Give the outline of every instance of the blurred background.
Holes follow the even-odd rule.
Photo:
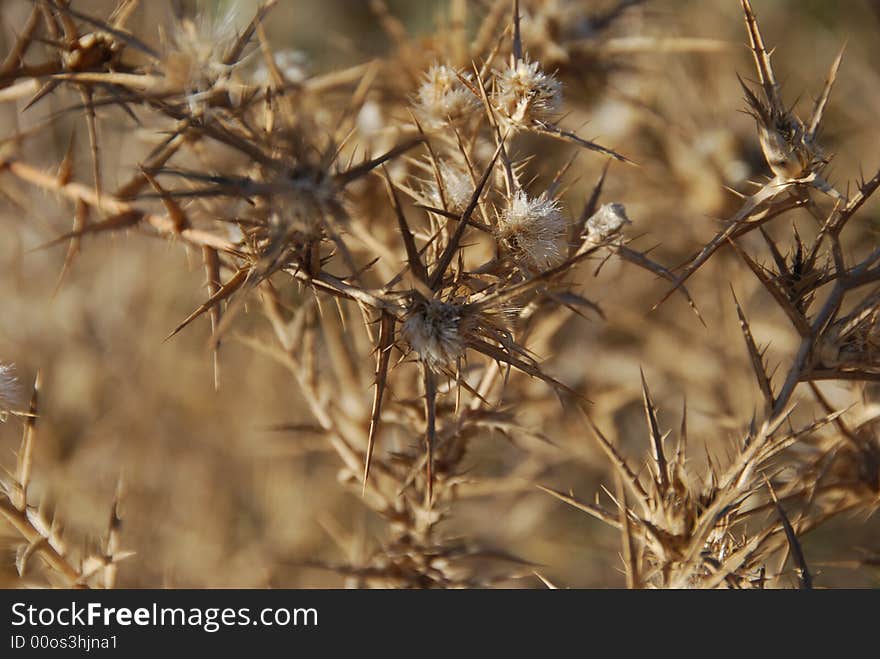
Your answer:
[[[56,291],[66,247],[33,250],[70,229],[71,208],[0,173],[0,363],[15,363],[24,401],[38,369],[44,378],[32,490],[63,519],[71,547],[92,543],[105,531],[118,481],[122,478],[122,545],[136,553],[120,565],[120,587],[339,587],[344,578],[309,562],[349,560],[344,546],[381,544],[372,514],[336,480],[340,463],[319,438],[274,426],[313,423],[290,374],[267,357],[232,339],[224,346],[221,390],[214,392],[206,317],[165,344],[163,338],[204,299],[204,275],[199,254],[139,232],[91,238]],[[669,268],[681,264],[739,205],[728,187],[747,193],[749,181],[767,173],[736,74],[755,78],[738,0],[649,0],[622,13],[606,30],[589,22],[614,3],[589,0],[523,1],[526,12],[539,5],[560,23],[523,21],[524,47],[565,82],[567,125],[631,157],[640,167],[611,166],[602,200],[625,204],[635,245]],[[546,359],[546,371],[586,393],[596,422],[635,464],[643,464],[648,448],[638,370],[643,367],[667,429],[678,427],[685,398],[692,445],[722,457],[760,405],[729,290],[732,285],[772,363],[786,363],[797,343],[785,319],[732,254],[725,251],[689,283],[707,326],[677,297],[651,313],[667,286],[642,270],[617,261],[581,269],[582,293],[600,305],[606,317],[574,318],[530,346]],[[512,473],[509,490],[461,500],[447,530],[534,562],[554,584],[567,587],[622,587],[618,532],[536,490],[538,482],[591,499],[603,483],[611,487],[608,466],[578,413],[563,408],[542,383],[525,381],[530,396],[520,418],[554,442],[512,444],[490,436],[469,457],[473,475]],[[753,0],[787,100],[808,112],[841,45],[847,50],[824,124],[823,144],[834,155],[830,177],[839,188],[880,166],[880,3],[867,0]],[[267,25],[269,40],[309,76],[388,55],[394,46],[367,2],[349,0],[281,0]],[[804,538],[804,548],[819,586],[880,586],[880,572],[847,567],[847,561],[880,549],[878,520],[844,516]],[[100,116],[106,190],[126,181],[150,146],[124,114],[112,110]],[[88,170],[88,141],[81,115],[72,113],[21,147],[28,162],[57,167],[74,133],[83,177]],[[447,19],[447,1],[388,1],[388,7],[429,54],[434,26]],[[0,139],[35,127],[77,99],[63,91],[22,113],[23,101],[0,103]],[[584,152],[567,175],[566,207],[575,218],[605,163]],[[171,15],[169,1],[142,2],[130,26],[146,42],[156,44]],[[23,0],[0,0],[0,53],[6,54],[31,5]],[[232,9],[239,26],[251,19],[256,1],[189,3],[189,10],[219,16]],[[22,426],[14,419],[0,425],[0,465],[13,466]],[[876,241],[880,215],[875,201],[861,215],[862,226],[850,237],[854,248]],[[876,390],[829,384],[822,389],[836,402],[875,396]],[[18,585],[12,542],[2,545],[0,586]],[[259,313],[238,318],[235,333],[267,336],[272,332]],[[527,146],[561,166],[573,151],[566,147],[542,140]],[[79,0],[79,10],[106,15],[116,3]],[[527,569],[512,587],[542,587]],[[474,16],[488,2],[473,1]],[[788,239],[790,226],[773,229]]]

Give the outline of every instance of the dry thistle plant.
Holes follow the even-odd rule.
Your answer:
[[[779,386],[738,301],[735,305],[762,410],[721,457],[708,454],[704,468],[692,461],[685,419],[671,455],[655,401],[641,378],[653,464],[647,474],[635,468],[596,422],[588,422],[619,483],[608,504],[583,502],[559,489],[541,488],[620,530],[628,586],[635,587],[756,587],[784,585],[789,556],[803,587],[813,582],[799,537],[842,511],[874,511],[880,498],[875,413],[855,422],[818,387],[820,380],[874,381],[880,369],[875,350],[880,251],[849,259],[840,236],[880,184],[879,176],[842,195],[827,179],[828,154],[819,146],[820,127],[842,59],[839,55],[807,122],[786,107],[751,5],[741,2],[761,91],[741,81],[771,179],[744,200],[724,229],[678,272],[667,268],[631,233],[646,205],[621,182],[638,175],[628,152],[582,136],[568,113],[587,114],[599,103],[568,102],[579,75],[598,89],[639,52],[708,57],[720,44],[708,39],[617,36],[645,1],[620,0],[594,16],[563,0],[449,0],[432,35],[415,37],[381,0],[368,3],[391,51],[366,63],[315,74],[289,51],[273,48],[268,16],[285,8],[275,0],[262,1],[249,16],[185,11],[177,2],[161,28],[136,26],[142,2],[120,0],[110,16],[97,15],[63,0],[21,1],[27,15],[0,69],[0,98],[26,116],[54,102],[47,126],[70,132],[70,116],[84,116],[91,164],[85,176],[72,135],[61,161],[48,171],[28,148],[40,131],[15,131],[0,150],[1,181],[53,195],[73,226],[38,247],[67,246],[56,288],[63,296],[78,258],[87,259],[88,242],[123,233],[159,237],[197,263],[207,279],[198,304],[170,325],[163,351],[180,350],[185,335],[207,332],[214,389],[247,400],[242,369],[228,365],[242,346],[286,369],[301,408],[277,430],[308,436],[336,458],[338,483],[379,521],[371,542],[325,518],[323,525],[345,559],[313,553],[295,564],[345,576],[347,585],[362,587],[484,587],[534,577],[529,557],[510,545],[450,530],[485,498],[512,492],[524,496],[569,459],[540,419],[594,417],[593,382],[602,382],[586,363],[546,360],[573,322],[603,325],[599,271],[616,268],[618,279],[645,275],[664,280],[685,299],[699,328],[706,322],[684,283],[727,244],[790,322],[801,343]],[[50,584],[113,587],[124,552],[117,500],[99,550],[69,553],[55,523],[28,500],[37,415],[36,392],[28,413],[14,412],[14,380],[0,366],[0,407],[25,425],[15,470],[2,482],[2,513],[24,541],[15,563],[23,580],[32,555],[42,557]],[[476,476],[472,472],[492,438],[502,438],[524,456],[517,464]],[[770,221],[804,208],[820,227],[812,233],[796,229],[790,251],[770,234]],[[105,162],[120,121],[135,124],[140,147]],[[808,383],[821,414],[804,422],[794,414],[795,392]],[[570,210],[580,171],[601,172]],[[290,562],[284,545],[265,550],[270,571]],[[765,266],[750,248],[759,234],[773,261]]]
[[[114,500],[110,521],[104,539],[90,550],[71,551],[64,537],[62,523],[40,502],[32,502],[33,496],[29,496],[34,456],[34,445],[37,440],[38,403],[42,380],[38,372],[27,411],[17,413],[22,419],[23,431],[14,472],[0,475],[0,514],[17,535],[15,558],[15,568],[23,584],[40,583],[32,580],[32,573],[40,573],[52,585],[65,588],[78,588],[91,587],[114,588],[118,562],[132,555],[120,547],[121,522],[118,511],[119,499]],[[39,561],[40,566],[31,566]]]
[[[845,411],[832,408],[815,383],[824,380],[873,380],[871,336],[877,303],[876,250],[852,263],[845,256],[839,239],[844,228],[880,185],[880,174],[859,184],[853,196],[842,196],[820,175],[827,161],[815,139],[842,57],[837,57],[807,126],[781,103],[778,85],[750,2],[742,0],[748,33],[765,99],[759,99],[740,79],[757,125],[760,145],[774,178],[747,200],[725,229],[684,268],[676,286],[684,282],[720,247],[729,242],[799,333],[800,344],[779,388],[738,301],[733,298],[756,382],[765,404],[762,415],[754,417],[724,466],[707,457],[708,475],[686,473],[686,415],[674,457],[668,458],[656,409],[643,376],[644,404],[648,421],[653,464],[647,484],[595,425],[593,431],[616,469],[619,486],[610,496],[620,514],[551,489],[549,493],[621,529],[627,581],[631,587],[763,587],[780,579],[790,555],[802,588],[812,588],[812,579],[798,537],[832,517],[857,508],[873,514],[880,502],[876,482],[875,439],[857,434],[841,418]],[[804,244],[795,227],[793,246],[787,256],[761,225],[797,207],[808,207],[820,225],[812,244]],[[827,414],[798,428],[791,422],[796,387],[807,382]],[[744,235],[758,229],[773,258],[773,266],[761,265],[740,245]],[[837,447],[817,457],[792,454],[792,446],[828,442]],[[834,467],[841,447],[856,451],[861,468],[839,471]],[[812,187],[834,199],[833,209],[824,213],[808,193]],[[776,519],[752,521],[766,511],[776,512]],[[798,517],[791,522],[785,508],[798,510]]]

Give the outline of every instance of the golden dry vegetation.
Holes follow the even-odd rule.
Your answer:
[[[876,587],[880,474],[879,377],[880,251],[877,246],[880,13],[877,3],[779,0],[515,0],[194,2],[2,0],[0,51],[0,460],[0,585],[112,587]]]

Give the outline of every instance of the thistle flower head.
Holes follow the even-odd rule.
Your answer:
[[[20,395],[20,389],[18,381],[14,374],[14,367],[11,365],[0,364],[0,420],[5,420],[6,415],[13,409],[18,402]]]
[[[567,226],[559,202],[544,194],[536,198],[530,198],[523,190],[518,190],[511,196],[507,208],[499,215],[496,235],[502,245],[508,249],[515,259],[537,269],[545,269],[557,264],[561,261],[564,255],[564,242]]]
[[[446,210],[456,213],[460,213],[464,211],[470,201],[474,191],[474,184],[469,172],[462,168],[443,160],[438,168],[443,187],[442,194],[436,176],[424,181],[425,194],[429,203],[434,207],[441,208],[445,199]]]
[[[786,179],[796,179],[804,177],[813,171],[820,169],[827,161],[822,150],[801,120],[791,112],[780,112],[766,105],[750,92],[747,96],[750,112],[756,119],[759,140],[766,162],[776,176]]]
[[[410,346],[428,366],[434,369],[452,363],[463,354],[465,346],[463,335],[466,315],[460,305],[435,299],[417,300],[412,306],[407,318],[402,327],[403,336]]]
[[[428,128],[440,128],[450,123],[457,124],[463,121],[480,106],[479,98],[464,84],[455,70],[447,65],[434,65],[427,72],[419,88],[415,102],[415,113],[419,120]],[[464,79],[470,79],[470,74],[463,74]]]
[[[181,90],[186,94],[191,109],[195,111],[205,98],[215,87],[220,79],[231,71],[232,67],[224,62],[224,58],[236,37],[237,14],[233,9],[224,14],[215,16],[206,11],[199,11],[197,19],[183,18],[175,21],[174,28],[168,36],[167,53],[164,63],[164,72],[168,84],[172,89]]]
[[[533,62],[523,59],[515,62],[502,71],[496,71],[496,85],[493,99],[500,119],[505,128],[513,130],[524,128],[537,121],[548,121],[560,111],[562,103],[562,84],[551,74],[544,73],[538,61]]]
[[[828,161],[816,141],[822,120],[841,61],[842,50],[832,65],[822,93],[817,100],[808,121],[804,122],[790,109],[785,106],[782,100],[779,83],[771,62],[772,51],[767,50],[755,15],[748,0],[743,0],[742,5],[762,92],[760,97],[747,86],[740,77],[740,82],[745,92],[750,112],[756,119],[761,147],[767,162],[776,177],[787,180],[794,180],[817,176]]]

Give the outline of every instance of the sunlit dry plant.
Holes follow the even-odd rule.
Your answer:
[[[781,452],[796,442],[812,435],[831,422],[829,417],[802,428],[780,433],[768,441],[774,430],[765,426],[760,431],[750,430],[726,465],[717,464],[708,456],[704,472],[692,464],[688,455],[687,410],[683,413],[677,446],[671,456],[666,447],[668,434],[661,430],[658,413],[646,384],[643,379],[643,396],[648,425],[652,460],[649,478],[640,477],[618,450],[594,424],[592,430],[615,469],[618,486],[614,492],[605,491],[618,509],[616,513],[596,503],[592,504],[555,490],[542,488],[557,498],[621,530],[627,582],[630,587],[714,588],[718,587],[761,588],[783,576],[768,564],[775,556],[785,563],[788,550],[801,552],[783,508],[777,508],[778,519],[755,527],[746,521],[757,514],[754,500],[763,492],[774,502],[778,501],[775,491],[764,474]],[[802,556],[795,561],[802,580],[810,578]]]
[[[756,19],[748,0],[742,0],[749,32],[750,42],[764,96],[763,101],[740,79],[751,112],[757,123],[759,140],[765,157],[779,184],[803,180],[826,192],[835,193],[819,174],[828,161],[817,143],[817,139],[825,109],[842,59],[842,52],[835,60],[821,95],[818,99],[806,124],[791,110],[786,108],[780,96],[780,87],[770,62],[770,54],[766,51]]]
[[[768,366],[765,347],[760,347],[738,299],[734,301],[756,385],[764,402],[763,420],[753,417],[746,435],[729,449],[725,468],[707,454],[708,477],[685,479],[687,457],[685,421],[675,456],[668,459],[654,404],[643,381],[644,395],[654,464],[647,484],[594,425],[593,430],[616,469],[620,485],[611,497],[620,514],[545,487],[556,497],[621,529],[627,583],[632,587],[761,587],[778,584],[790,556],[801,588],[812,588],[812,576],[798,537],[833,517],[849,510],[876,511],[876,447],[872,433],[855,430],[827,400],[816,383],[823,380],[875,381],[878,250],[852,262],[841,247],[840,234],[880,184],[880,177],[861,181],[852,197],[841,196],[821,175],[827,161],[815,139],[840,63],[839,55],[807,125],[781,104],[778,86],[749,1],[741,1],[765,99],[760,99],[743,84],[751,110],[757,120],[761,147],[774,178],[746,201],[728,225],[681,271],[676,288],[700,268],[719,247],[728,242],[785,314],[800,338],[799,348],[787,368],[780,388],[774,381],[775,370]],[[761,224],[800,207],[809,209],[821,226],[814,240],[805,244],[797,228],[787,255]],[[807,381],[826,415],[795,430],[791,420],[796,388]],[[757,228],[772,258],[772,266],[761,265],[745,248],[741,237]],[[835,199],[835,207],[825,215],[807,193],[812,187]],[[795,445],[831,445],[815,457],[792,451]],[[760,516],[775,513],[776,522],[756,523]],[[798,517],[790,520],[786,509],[796,508]]]
[[[542,71],[538,62],[530,62],[525,59],[515,59],[507,69],[496,72],[496,88],[493,99],[503,127],[509,130],[515,130],[552,121],[560,111],[562,104],[562,92],[561,85],[555,77]]]
[[[715,588],[811,587],[815,576],[800,538],[839,513],[877,510],[880,467],[872,383],[880,379],[880,250],[843,236],[880,185],[880,174],[839,191],[826,177],[831,155],[820,145],[822,121],[842,62],[839,54],[806,121],[785,103],[751,3],[740,2],[758,81],[740,81],[758,136],[716,120],[729,111],[695,88],[664,105],[651,96],[638,54],[690,57],[710,71],[722,40],[656,35],[646,0],[619,0],[597,9],[565,0],[442,1],[433,33],[417,35],[383,0],[367,3],[388,44],[373,59],[335,68],[278,44],[269,17],[289,7],[267,0],[246,17],[173,3],[158,25],[137,21],[147,3],[123,0],[105,17],[63,0],[20,1],[27,10],[0,68],[0,103],[19,103],[17,119],[59,102],[45,123],[67,149],[46,169],[42,129],[15,129],[0,145],[0,196],[30,222],[20,259],[52,257],[39,251],[65,246],[55,295],[77,295],[73,264],[89,242],[125,233],[157,237],[204,274],[204,283],[166,275],[154,262],[134,266],[142,294],[131,308],[82,310],[82,343],[114,355],[102,317],[147,316],[145,300],[155,293],[176,317],[160,316],[167,351],[184,354],[187,334],[206,338],[218,409],[274,431],[272,447],[309,465],[263,481],[261,469],[222,469],[222,489],[245,511],[211,540],[214,552],[274,584],[307,567],[341,575],[353,587],[487,587],[533,579],[530,543],[553,501],[533,489],[572,476],[574,462],[588,463],[586,480],[604,481],[609,461],[615,485],[590,504],[549,485],[541,489],[621,531],[623,570],[629,587]],[[15,468],[0,480],[0,511],[16,535],[16,569],[22,583],[114,587],[124,557],[119,491],[104,538],[81,551],[71,548],[32,483],[40,378],[28,410],[21,410],[12,369],[0,364],[0,415],[24,426]],[[645,358],[666,370],[663,395],[682,382],[698,391],[701,445],[688,439],[687,405],[674,447],[644,375],[635,391],[646,419],[650,462],[642,469],[631,459],[633,372]],[[731,209],[724,227],[678,270],[662,264],[688,233],[688,188],[741,179],[766,164],[770,175]],[[736,340],[730,341],[718,314],[703,316],[685,283],[728,243],[738,258],[729,309]],[[312,494],[326,540],[303,542],[284,514],[300,507],[301,490],[259,506],[253,492],[288,486],[294,475],[323,480]],[[680,293],[695,315],[650,315],[645,274]],[[620,153],[567,128],[611,107]],[[167,398],[135,397],[166,433],[187,403]],[[251,403],[268,392],[282,396],[288,421],[265,423]],[[92,171],[84,178],[69,120],[85,115]],[[148,371],[157,348],[151,343],[149,358],[126,360],[110,387]],[[240,447],[223,445],[229,461],[271,451],[245,433]],[[367,514],[361,531],[334,519],[353,507]],[[498,518],[518,533],[491,535],[479,520]],[[142,500],[166,495],[135,473]],[[134,259],[137,241],[130,235],[112,245]],[[584,411],[596,445],[578,443]],[[714,277],[716,299],[729,301],[727,279]],[[76,453],[65,431],[52,450]],[[218,508],[212,489],[189,491]],[[721,173],[703,178],[693,173],[708,162]],[[784,239],[775,226],[783,216],[794,225]],[[862,387],[828,394],[829,381]],[[125,338],[149,343],[144,328]],[[686,148],[705,151],[686,164]],[[283,367],[285,380],[259,360]],[[54,195],[55,206],[30,191]]]
[[[121,521],[118,516],[119,496],[114,503],[109,527],[100,549],[92,553],[71,551],[65,539],[60,521],[49,513],[46,506],[33,503],[29,492],[31,484],[41,379],[38,373],[27,414],[23,416],[23,431],[14,472],[0,475],[0,513],[19,536],[12,542],[15,549],[15,567],[20,577],[26,583],[30,582],[31,563],[37,560],[46,568],[48,581],[61,587],[72,588],[98,587],[114,588],[118,562],[133,554],[120,548]]]
[[[781,99],[780,88],[749,0],[741,0],[763,99],[755,94],[741,78],[739,79],[746,96],[748,111],[756,120],[759,141],[765,159],[775,177],[759,186],[759,191],[745,198],[738,212],[726,222],[727,226],[688,263],[679,277],[679,283],[683,283],[729,240],[743,235],[788,209],[787,204],[794,203],[815,207],[815,203],[809,196],[808,190],[813,187],[843,204],[847,199],[822,177],[829,160],[817,142],[823,117],[840,67],[843,51],[838,55],[831,68],[821,94],[817,99],[808,121],[804,123]]]

